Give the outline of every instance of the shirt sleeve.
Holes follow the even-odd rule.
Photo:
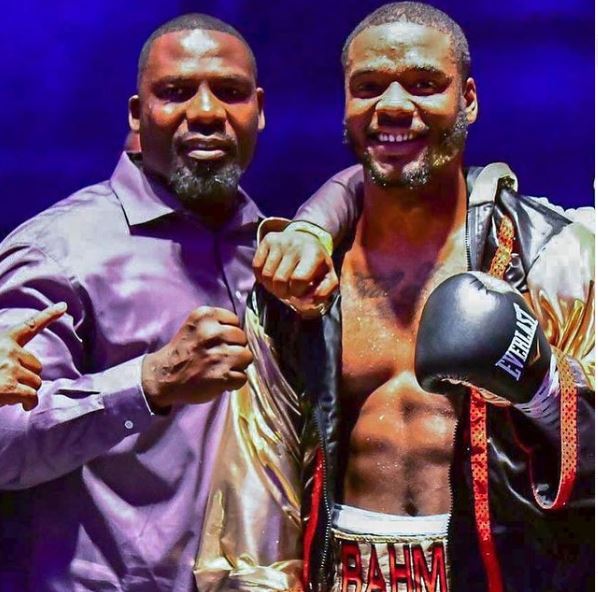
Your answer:
[[[321,187],[298,209],[294,219],[310,222],[326,230],[333,238],[334,247],[338,245],[347,233],[355,224],[361,210],[361,204],[360,200],[362,179],[361,166],[357,165],[349,168],[334,176]]]
[[[546,336],[551,344],[566,355],[576,359],[583,367],[589,384],[593,386],[594,368],[594,342],[595,338],[594,323],[594,235],[584,224],[575,222],[565,227],[562,231],[549,241],[539,254],[531,268],[527,280],[530,300]]]
[[[34,410],[27,412],[17,405],[0,407],[0,489],[23,489],[60,477],[104,453],[123,439],[145,429],[153,419],[141,387],[141,356],[98,372],[92,365],[92,337],[94,329],[90,303],[86,303],[85,295],[74,277],[70,276],[59,264],[40,249],[26,245],[7,245],[0,254],[0,331],[22,322],[38,311],[53,303],[64,301],[68,307],[65,315],[52,324],[25,346],[43,365],[42,375],[43,383],[38,392],[39,404]]]
[[[565,506],[585,506],[593,504],[594,462],[594,343],[595,339],[594,318],[594,235],[585,223],[575,221],[567,226],[550,240],[539,253],[528,274],[528,298],[559,362],[559,388],[548,403],[556,406],[553,441],[561,443],[556,458],[549,447],[532,448],[532,479],[536,498],[541,507],[548,509],[558,509]]]

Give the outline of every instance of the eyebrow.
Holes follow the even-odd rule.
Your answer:
[[[194,79],[193,75],[188,76],[172,75],[167,75],[158,79],[154,83],[154,85],[160,85],[175,84],[188,83]],[[246,77],[241,75],[233,74],[224,75],[218,74],[218,80],[229,82],[244,84],[252,84],[252,79],[248,76]]]
[[[408,71],[413,71],[431,74],[437,76],[443,77],[449,79],[453,78],[452,77],[435,67],[430,65],[415,65],[413,66],[407,66],[406,69]],[[353,78],[366,75],[373,74],[381,74],[380,70],[372,68],[365,68],[354,71],[349,78]]]

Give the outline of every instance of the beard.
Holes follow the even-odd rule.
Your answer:
[[[171,188],[181,202],[186,206],[192,209],[199,209],[226,204],[237,194],[240,179],[243,171],[240,165],[233,160],[221,163],[203,163],[199,162],[185,163],[179,163],[169,178]]]
[[[465,108],[461,107],[458,113],[454,124],[449,128],[441,131],[436,142],[427,148],[421,160],[406,165],[397,177],[393,176],[380,169],[367,150],[360,151],[357,147],[357,142],[345,126],[345,142],[349,144],[359,160],[363,165],[373,182],[380,187],[387,188],[391,187],[413,189],[424,187],[431,181],[435,173],[451,161],[463,150],[467,138],[468,126]]]

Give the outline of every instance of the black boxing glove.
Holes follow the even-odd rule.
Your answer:
[[[538,322],[523,298],[505,282],[483,273],[469,272],[451,277],[438,286],[431,294],[423,310],[417,338],[415,358],[415,371],[417,379],[424,390],[436,393],[447,393],[455,390],[455,384],[464,384],[478,388],[489,402],[499,404],[512,403],[528,415],[536,416],[544,414],[555,406],[546,404],[546,397],[553,397],[558,390],[558,377],[550,346]]]

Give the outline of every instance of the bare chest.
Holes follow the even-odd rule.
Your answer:
[[[443,261],[397,261],[381,270],[371,272],[364,268],[358,269],[348,260],[341,273],[342,315],[342,359],[344,394],[362,399],[402,372],[413,373],[415,345],[420,317],[427,298],[437,285],[449,277],[466,269],[465,248],[463,244],[463,250],[455,249],[454,254]]]

